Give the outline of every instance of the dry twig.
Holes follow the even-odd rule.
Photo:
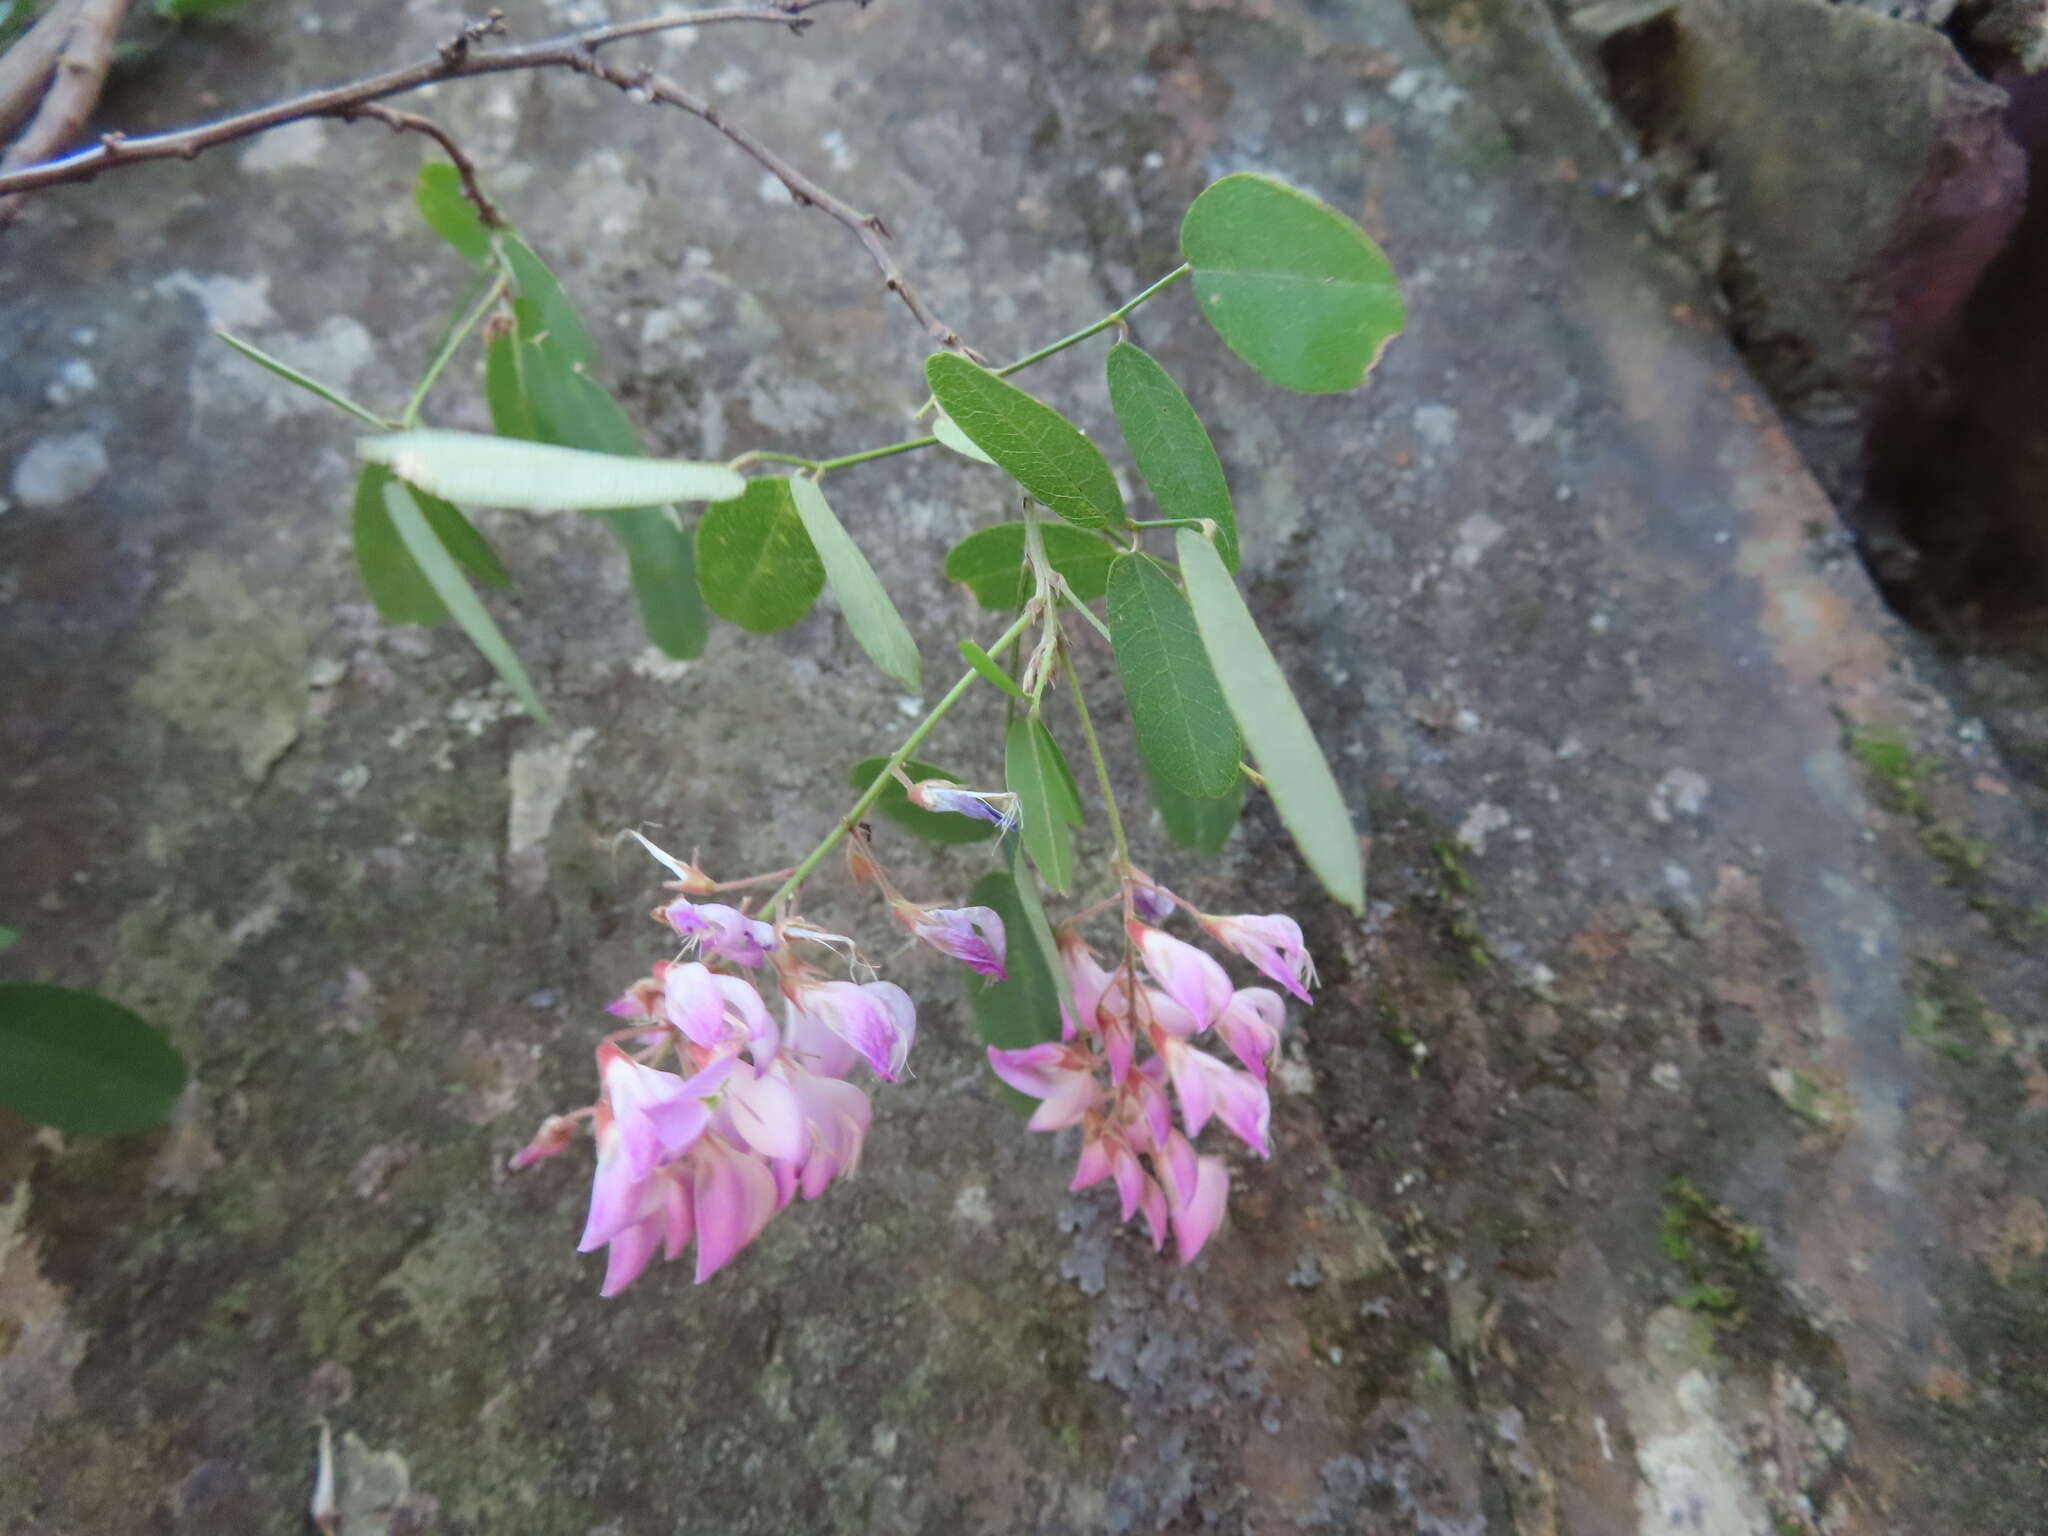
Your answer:
[[[878,215],[861,213],[822,188],[720,109],[651,71],[628,72],[605,67],[596,55],[606,45],[669,30],[729,22],[769,22],[801,31],[810,25],[810,12],[838,2],[865,7],[869,0],[763,0],[759,3],[676,13],[599,26],[522,47],[483,49],[476,45],[504,31],[500,12],[468,26],[430,59],[207,123],[142,137],[105,133],[97,146],[46,163],[0,170],[0,210],[23,193],[91,179],[104,172],[152,160],[191,159],[210,149],[306,119],[372,117],[394,128],[433,136],[456,165],[466,192],[488,225],[504,222],[477,183],[474,164],[446,132],[424,117],[375,105],[383,100],[442,81],[524,70],[564,68],[614,85],[637,98],[679,107],[714,127],[779,179],[799,205],[818,208],[855,234],[881,274],[884,285],[940,345],[982,360],[915,292],[885,243],[890,231]],[[67,0],[89,6],[117,0]]]
[[[0,139],[13,131],[30,113],[41,98],[83,0],[56,0],[0,57]]]
[[[97,102],[107,73],[127,0],[78,0],[42,99],[27,127],[0,159],[0,169],[31,163],[58,150],[83,128]],[[5,228],[19,211],[21,197],[0,195],[0,228]]]

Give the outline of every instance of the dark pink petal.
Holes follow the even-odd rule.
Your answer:
[[[664,1261],[672,1261],[681,1256],[693,1236],[694,1226],[691,1189],[687,1173],[670,1168],[657,1175],[660,1181],[660,1209],[663,1237]]]
[[[1193,1185],[1172,1216],[1179,1260],[1184,1265],[1192,1261],[1221,1223],[1226,1206],[1229,1184],[1227,1167],[1219,1157],[1200,1157]]]
[[[1170,1221],[1169,1204],[1166,1194],[1158,1182],[1148,1176],[1144,1180],[1140,1201],[1156,1252],[1163,1248],[1168,1233]]]
[[[629,1159],[614,1139],[609,1147],[602,1146],[594,1172],[586,1225],[578,1244],[578,1252],[590,1252],[609,1243],[621,1230],[638,1219],[643,1181],[634,1174]]]
[[[731,1261],[760,1231],[775,1209],[776,1191],[772,1172],[759,1160],[713,1141],[702,1143],[695,1162],[692,1196],[696,1221],[697,1255],[695,1281],[700,1284]]]
[[[1216,1023],[1217,1033],[1233,1053],[1261,1083],[1266,1080],[1271,1062],[1278,1050],[1284,1018],[1284,1004],[1279,995],[1265,988],[1239,989]]]
[[[1083,1141],[1069,1190],[1075,1192],[1088,1188],[1112,1176],[1113,1168],[1111,1156],[1106,1143],[1098,1137],[1088,1135]]]
[[[634,1223],[618,1233],[611,1241],[607,1257],[607,1266],[600,1294],[605,1298],[613,1298],[633,1283],[645,1269],[657,1248],[661,1235],[661,1223],[657,1218],[651,1217]]]
[[[1112,1155],[1113,1175],[1117,1184],[1121,1205],[1120,1220],[1128,1222],[1144,1198],[1145,1188],[1148,1181],[1138,1157],[1126,1146],[1119,1143]]]

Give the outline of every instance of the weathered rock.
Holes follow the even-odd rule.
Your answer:
[[[0,463],[53,435],[94,432],[110,472],[77,500],[0,519],[0,836],[14,973],[100,985],[163,1021],[194,1063],[195,1099],[163,1137],[53,1146],[0,1130],[12,1222],[0,1303],[43,1309],[35,1353],[0,1331],[0,1371],[39,1381],[19,1450],[0,1450],[0,1525],[12,1532],[287,1529],[307,1506],[321,1418],[442,1531],[1481,1531],[2010,1531],[2039,1511],[2043,1129],[2039,803],[1937,698],[1826,524],[1832,511],[1690,284],[1648,250],[1635,219],[1556,164],[1573,123],[1472,99],[1390,4],[1065,3],[992,9],[893,0],[826,14],[806,40],[725,30],[659,54],[889,223],[926,297],[985,351],[1010,355],[1089,320],[1171,263],[1178,215],[1208,176],[1258,166],[1313,187],[1387,239],[1415,320],[1362,394],[1306,401],[1263,388],[1178,304],[1145,309],[1138,329],[1214,426],[1246,526],[1247,586],[1374,836],[1369,920],[1321,905],[1263,809],[1213,865],[1142,851],[1203,906],[1306,912],[1326,991],[1288,1043],[1272,1164],[1235,1168],[1232,1226],[1192,1270],[1167,1268],[988,1093],[953,976],[915,956],[895,965],[926,1001],[915,1081],[883,1096],[861,1179],[778,1221],[738,1266],[698,1291],[665,1269],[610,1304],[572,1245],[585,1181],[565,1163],[501,1172],[540,1114],[583,1095],[603,1002],[655,952],[649,872],[611,846],[618,828],[654,821],[719,870],[778,866],[832,821],[847,763],[894,740],[907,717],[827,612],[766,641],[721,631],[704,661],[677,667],[643,653],[611,551],[573,521],[489,523],[519,582],[497,607],[552,701],[560,735],[515,716],[459,637],[384,629],[364,610],[344,542],[350,430],[206,341],[215,323],[395,401],[463,283],[406,206],[414,146],[338,125],[279,151],[212,156],[50,196],[11,234],[0,271]],[[433,103],[579,294],[651,439],[678,451],[833,450],[890,440],[919,401],[923,344],[837,228],[775,196],[713,136],[564,79],[488,81]],[[108,112],[139,128],[430,46],[437,24],[393,3],[323,14],[323,31],[270,11],[178,51]],[[944,543],[1006,508],[990,472],[921,454],[848,471],[834,499],[938,657],[970,614],[937,573]],[[1034,379],[1113,444],[1095,360],[1077,350]],[[978,859],[889,843],[915,895],[964,892]],[[1915,757],[1844,748],[1843,721],[1902,732]],[[962,768],[987,765],[985,707],[943,743]],[[436,416],[477,422],[475,399],[451,389]],[[48,390],[82,356],[94,389]]]

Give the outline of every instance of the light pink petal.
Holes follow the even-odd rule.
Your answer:
[[[1106,1143],[1098,1137],[1089,1136],[1083,1140],[1074,1175],[1068,1190],[1080,1191],[1113,1176],[1112,1160]]]
[[[1168,1138],[1161,1156],[1162,1181],[1176,1205],[1184,1201],[1187,1193],[1193,1189],[1197,1173],[1197,1158],[1192,1143],[1185,1137],[1175,1133]]]
[[[1069,929],[1061,929],[1058,942],[1061,956],[1074,997],[1078,1019],[1071,1021],[1078,1030],[1093,1033],[1098,1027],[1096,1014],[1104,991],[1111,983],[1111,974],[1098,963],[1091,948]]]
[[[1113,1156],[1113,1171],[1121,1202],[1121,1220],[1128,1222],[1143,1200],[1145,1187],[1148,1181],[1138,1157],[1126,1147],[1119,1145]]]
[[[1211,937],[1228,949],[1250,961],[1263,973],[1285,987],[1306,1004],[1312,1000],[1304,984],[1315,979],[1314,965],[1307,952],[1298,923],[1284,914],[1202,917],[1201,924]]]
[[[987,1047],[987,1055],[991,1068],[1009,1086],[1031,1097],[1043,1099],[1055,1092],[1062,1080],[1071,1074],[1070,1059],[1067,1047],[1055,1042],[1045,1042],[1030,1047],[1011,1049]]]
[[[1217,1069],[1205,1072],[1210,1081],[1212,1102],[1216,1116],[1230,1131],[1261,1157],[1270,1157],[1270,1100],[1266,1089],[1256,1078],[1247,1073],[1234,1071],[1218,1063]]]
[[[773,1158],[769,1164],[775,1191],[775,1209],[778,1213],[789,1204],[799,1189],[802,1164],[795,1158]]]
[[[605,1298],[614,1297],[631,1285],[645,1269],[657,1248],[661,1235],[661,1221],[651,1217],[634,1223],[618,1233],[609,1244],[606,1270],[600,1294]]]
[[[958,909],[907,909],[911,928],[917,938],[950,957],[962,961],[978,973],[997,981],[1005,980],[1006,935],[1001,918],[994,910],[983,906]]]
[[[752,983],[743,978],[722,974],[714,974],[713,981],[723,999],[729,1018],[736,1017],[747,1038],[749,1053],[758,1067],[765,1067],[779,1050],[780,1036],[772,1017]]]
[[[886,1015],[892,1038],[889,1071],[883,1074],[889,1081],[895,1081],[905,1066],[916,1036],[916,1015],[915,1006],[907,991],[894,983],[878,981],[864,984],[859,990],[865,996],[880,1004]]]
[[[741,1067],[728,1080],[725,1098],[730,1106],[735,1127],[748,1145],[766,1157],[796,1161],[804,1155],[806,1142],[803,1110],[794,1091],[782,1080]]]
[[[694,1043],[710,1049],[727,1043],[733,1032],[725,1020],[725,1000],[713,974],[702,963],[693,961],[668,967],[663,979],[665,1011],[669,1021]]]
[[[1278,1049],[1284,1018],[1284,1004],[1279,995],[1265,988],[1247,988],[1236,991],[1230,1005],[1217,1020],[1216,1031],[1231,1051],[1260,1082],[1266,1081],[1271,1061]]]
[[[1204,1029],[1229,1002],[1233,990],[1226,973],[1218,962],[1202,951],[1155,928],[1132,922],[1128,927],[1131,938],[1138,943],[1148,970],[1166,993],[1194,1015]]]
[[[687,1175],[677,1170],[666,1170],[660,1175],[661,1219],[665,1262],[677,1259],[687,1247],[694,1233],[694,1224],[691,1190]]]
[[[614,1138],[610,1145],[602,1146],[594,1172],[586,1226],[578,1244],[578,1252],[590,1252],[608,1243],[626,1226],[638,1219],[643,1182],[633,1171],[628,1156]]]
[[[1141,994],[1144,1008],[1155,1025],[1169,1035],[1182,1040],[1189,1039],[1201,1032],[1203,1026],[1200,1020],[1178,1001],[1162,992],[1146,988]]]
[[[702,1283],[732,1260],[757,1235],[775,1210],[776,1192],[773,1174],[760,1160],[708,1141],[696,1161],[692,1194],[697,1228],[696,1283]]]
[[[1065,1073],[1027,1122],[1027,1129],[1036,1132],[1056,1130],[1079,1123],[1101,1099],[1101,1088],[1092,1073]]]
[[[812,1074],[833,1079],[844,1078],[860,1058],[846,1041],[813,1015],[797,1009],[793,1003],[785,1002],[783,1035],[784,1050]]]
[[[702,1099],[717,1091],[734,1067],[737,1058],[728,1054],[713,1058],[683,1084],[682,1093],[691,1098]]]
[[[1226,1207],[1229,1183],[1227,1167],[1219,1157],[1205,1156],[1200,1159],[1192,1190],[1172,1218],[1179,1260],[1184,1265],[1192,1261],[1220,1224]]]
[[[711,1114],[697,1099],[679,1098],[669,1102],[653,1106],[646,1112],[646,1120],[651,1125],[664,1157],[673,1159],[689,1149],[710,1125]]]
[[[1157,1181],[1148,1176],[1144,1180],[1140,1201],[1152,1239],[1155,1252],[1163,1248],[1169,1229],[1169,1206],[1166,1194]]]
[[[1216,1061],[1197,1048],[1173,1042],[1167,1057],[1175,1093],[1180,1105],[1181,1119],[1190,1137],[1198,1135],[1213,1112],[1212,1081],[1204,1069],[1204,1063]]]
[[[1121,1085],[1130,1072],[1135,1052],[1135,1042],[1128,1020],[1118,1018],[1105,1020],[1101,1033],[1104,1054],[1112,1085]]]

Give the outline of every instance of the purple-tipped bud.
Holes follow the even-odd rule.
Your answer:
[[[895,913],[916,938],[952,958],[961,961],[977,973],[999,982],[1007,978],[1005,966],[1006,936],[1001,916],[987,906],[956,909],[920,908],[901,902],[895,904]]]
[[[912,785],[907,794],[913,805],[930,811],[963,815],[991,823],[1006,832],[1017,825],[1016,797],[1013,793],[972,791],[943,780],[925,780]]]
[[[1244,958],[1305,1003],[1312,1002],[1307,987],[1316,983],[1315,967],[1305,947],[1298,923],[1284,914],[1198,917],[1201,927],[1222,947]]]

